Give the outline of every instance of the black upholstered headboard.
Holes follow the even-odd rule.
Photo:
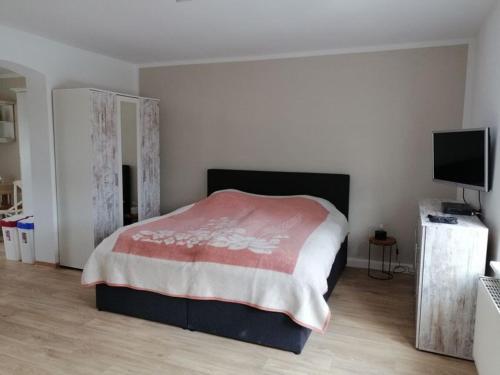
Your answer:
[[[349,206],[350,176],[345,174],[308,173],[296,172],[249,171],[245,170],[209,169],[207,172],[207,191],[208,195],[216,191],[226,189],[236,189],[247,192],[256,194],[273,195],[311,195],[325,199],[333,203],[348,219]]]

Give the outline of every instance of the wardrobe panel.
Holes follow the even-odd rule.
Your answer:
[[[115,93],[91,91],[91,109],[90,107],[92,150],[92,183],[94,235],[94,241],[95,247],[105,238],[114,232],[121,225],[120,208],[121,188],[119,184],[119,176],[121,165],[119,157],[119,141],[116,117],[116,97]]]
[[[86,89],[56,89],[53,93],[54,128],[56,171],[58,219],[59,251],[59,261],[61,265],[74,268],[83,268],[94,248],[94,225],[92,211],[92,172],[91,165],[92,153],[90,119],[90,92]]]
[[[140,126],[141,142],[140,147],[139,170],[140,177],[139,180],[139,220],[142,220],[160,215],[160,166],[159,143],[159,104],[157,100],[141,98],[140,103]]]

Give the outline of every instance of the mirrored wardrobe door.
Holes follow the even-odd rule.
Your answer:
[[[121,153],[121,162],[122,166],[121,175],[121,186],[122,216],[124,225],[128,225],[137,222],[139,218],[138,211],[140,196],[138,180],[139,172],[140,141],[139,132],[139,101],[137,98],[117,96],[118,108],[118,121],[120,125]]]

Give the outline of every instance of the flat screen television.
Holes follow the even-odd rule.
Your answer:
[[[461,187],[482,191],[488,191],[489,187],[489,167],[488,163],[489,159],[489,128],[478,128],[474,129],[465,129],[433,132],[433,181],[452,183]]]

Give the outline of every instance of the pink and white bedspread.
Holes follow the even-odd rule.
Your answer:
[[[170,296],[194,299],[226,301],[248,305],[258,309],[286,314],[299,325],[321,332],[325,330],[330,318],[329,308],[322,295],[327,291],[327,278],[338,251],[348,231],[347,219],[333,205],[324,199],[308,196],[266,196],[250,194],[234,190],[224,190],[196,203],[179,209],[167,215],[122,228],[106,239],[96,248],[86,264],[82,277],[82,284],[89,286],[101,283],[154,292]]]

